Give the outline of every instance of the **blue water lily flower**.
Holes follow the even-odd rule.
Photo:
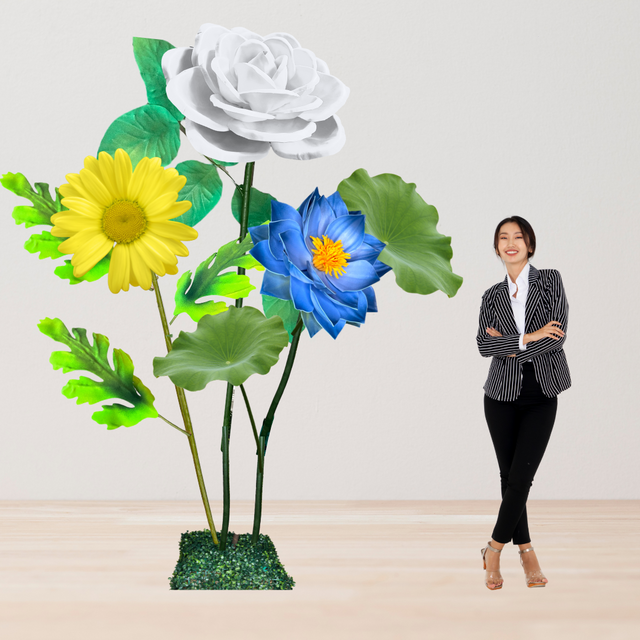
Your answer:
[[[285,203],[273,200],[271,223],[248,228],[255,247],[249,252],[266,268],[260,293],[291,301],[300,312],[311,337],[323,327],[335,340],[346,323],[358,326],[365,321],[366,313],[377,311],[375,294],[372,287],[391,268],[377,259],[385,244],[365,231],[365,216],[359,211],[349,212],[338,191],[327,198],[320,196],[317,188],[304,201],[297,210]]]

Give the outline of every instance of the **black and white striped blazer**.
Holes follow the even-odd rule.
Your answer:
[[[548,337],[527,344],[524,351],[519,350],[519,332],[517,328],[509,295],[508,276],[501,282],[488,289],[482,296],[477,339],[478,349],[483,357],[492,357],[487,380],[483,388],[488,397],[502,401],[513,401],[519,396],[522,384],[522,363],[531,359],[534,366],[535,378],[540,383],[545,397],[554,397],[571,386],[570,374],[563,348],[566,337],[569,307],[559,271],[552,269],[537,269],[530,264],[528,291],[525,308],[525,333],[535,332],[553,320],[561,323],[560,328],[566,333],[558,340]],[[487,327],[492,327],[502,333],[502,337],[492,337],[486,332]],[[516,357],[507,357],[514,353]]]

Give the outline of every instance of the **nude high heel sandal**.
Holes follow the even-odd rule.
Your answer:
[[[527,586],[531,588],[534,587],[546,587],[545,576],[540,569],[530,572],[525,571],[525,577]],[[534,547],[528,547],[519,551],[521,564],[524,569],[524,564],[522,556],[523,553],[532,551]]]
[[[491,546],[489,541],[486,547],[482,548],[481,552],[483,560],[483,567],[486,572],[485,577],[485,585],[491,590],[497,590],[502,588],[503,580],[499,570],[497,571],[486,571],[486,564],[485,556],[488,549],[496,553],[501,553],[502,550],[495,549]]]

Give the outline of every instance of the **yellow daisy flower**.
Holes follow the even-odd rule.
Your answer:
[[[88,155],[79,174],[67,174],[67,183],[59,188],[63,205],[69,209],[55,214],[50,218],[54,224],[52,236],[68,238],[57,247],[61,253],[74,254],[71,260],[76,278],[84,275],[113,248],[108,275],[109,289],[114,293],[129,290],[129,284],[149,290],[152,282],[152,271],[160,276],[177,273],[177,256],[186,256],[190,253],[182,242],[197,239],[198,232],[187,225],[170,220],[185,213],[192,205],[187,201],[176,202],[179,193],[187,179],[172,168],[162,168],[160,158],[143,158],[133,171],[130,158],[123,149],[117,149],[114,157],[103,151],[97,158]]]

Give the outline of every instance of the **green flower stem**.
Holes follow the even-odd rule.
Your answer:
[[[227,388],[223,424],[221,449],[223,456],[223,520],[221,532],[221,542],[220,549],[225,550],[226,544],[230,512],[230,486],[229,463],[229,444],[232,419],[234,386],[228,383]],[[243,240],[247,233],[251,187],[255,163],[246,163],[242,193],[242,200],[239,242]],[[235,302],[236,308],[241,308],[243,304],[242,297]],[[241,275],[245,273],[245,269],[239,267],[236,272]]]
[[[292,340],[282,377],[262,426],[259,439],[259,462],[256,477],[256,490],[254,508],[254,515],[252,539],[252,543],[256,544],[259,538],[262,510],[262,502],[264,471],[264,457],[266,454],[266,448],[270,432],[274,419],[276,410],[281,399],[288,382],[295,359],[303,324],[302,318],[300,316],[292,333]]]
[[[158,413],[158,417],[171,426],[175,429],[183,433],[188,436],[189,436],[188,432],[174,424],[163,416],[159,414]]]
[[[175,386],[179,404],[189,442],[199,487],[207,519],[214,544],[218,546],[218,541],[209,503],[200,463],[194,434],[185,394],[184,389]],[[158,282],[156,274],[152,272],[153,289],[155,293],[158,308],[162,324],[167,350],[169,353],[172,349],[172,343],[164,307],[159,289]]]
[[[263,460],[263,456],[255,423],[248,397],[243,385],[240,385],[240,387],[245,403],[249,417],[257,449],[257,455],[259,456],[258,469],[261,472],[263,472],[264,465]]]

